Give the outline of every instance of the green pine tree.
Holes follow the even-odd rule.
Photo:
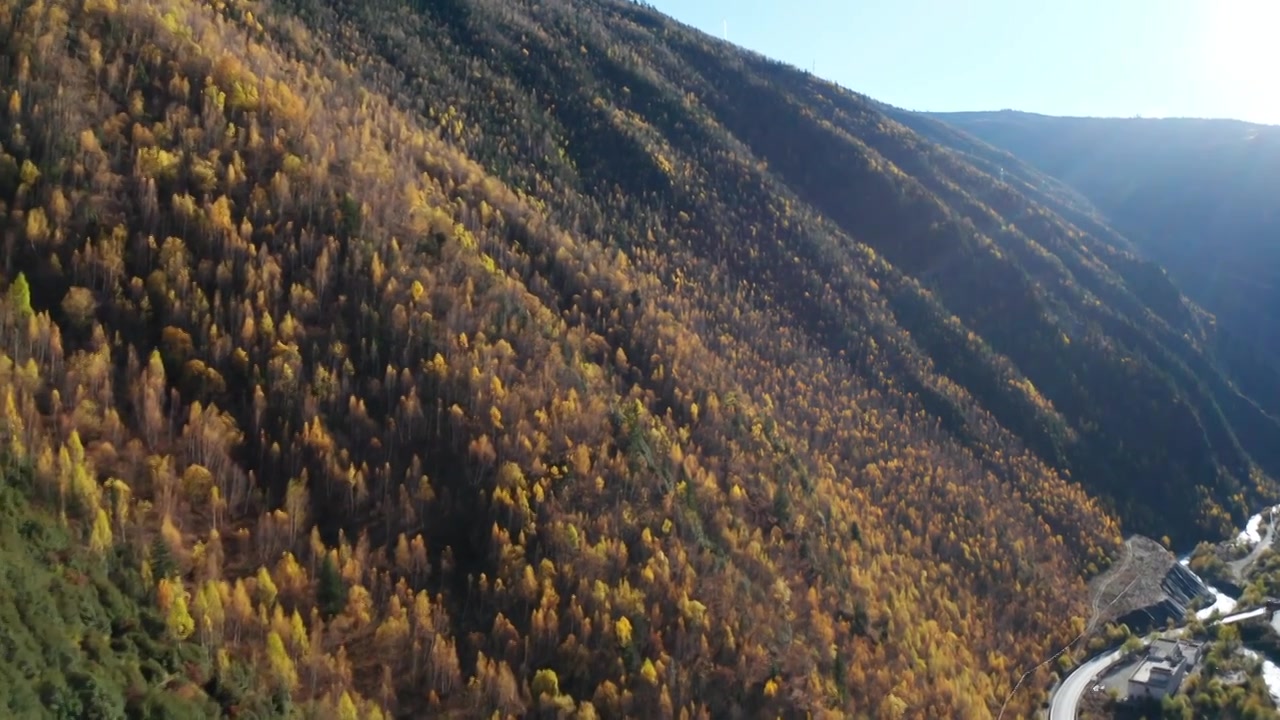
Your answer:
[[[29,284],[23,273],[19,273],[10,286],[8,292],[9,302],[18,319],[25,319],[32,314],[31,293]]]
[[[316,596],[317,604],[323,616],[328,619],[342,612],[345,607],[347,599],[347,588],[344,581],[330,556],[326,555],[318,570]]]
[[[157,578],[170,578],[177,568],[170,550],[167,544],[161,536],[157,535],[152,542],[150,550],[150,563],[153,575]]]

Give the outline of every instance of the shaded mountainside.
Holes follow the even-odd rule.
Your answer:
[[[1264,402],[1271,415],[1280,415],[1280,366],[1273,361],[1280,349],[1280,166],[1280,127],[1251,124],[1232,120],[1067,118],[1008,111],[930,114],[960,130],[1015,155],[1081,194],[1149,257],[1167,268],[1185,293],[1217,316],[1221,330],[1218,351],[1247,392]]]
[[[227,715],[295,711],[347,718],[441,715],[987,717],[1022,675],[1080,631],[1091,613],[1085,585],[1118,551],[1121,525],[1186,542],[1223,531],[1274,490],[1280,429],[1227,383],[1207,354],[1204,315],[1089,214],[1008,182],[887,117],[869,100],[704,36],[637,5],[608,2],[445,2],[0,0],[0,182],[6,295],[0,309],[0,441],[33,468],[35,493],[60,507],[60,524],[103,545],[138,548],[157,609],[192,615],[167,631],[198,657],[181,687],[193,703],[216,702]],[[1043,698],[1047,668],[1009,706],[1023,716]]]

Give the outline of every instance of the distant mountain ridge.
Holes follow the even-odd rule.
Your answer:
[[[1260,125],[1233,120],[1064,118],[1008,111],[927,114],[1024,160],[1087,198],[1112,225],[1136,243],[1149,258],[1167,267],[1187,294],[1217,316],[1222,333],[1218,351],[1242,385],[1274,414],[1280,413],[1280,378],[1273,358],[1280,357],[1280,126]]]

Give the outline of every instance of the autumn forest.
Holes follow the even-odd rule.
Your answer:
[[[14,591],[0,600],[0,714],[17,718],[779,717],[972,718],[1028,716],[1044,699],[1058,665],[1040,663],[1083,631],[1091,613],[1085,584],[1115,559],[1124,533],[1144,532],[1180,548],[1226,533],[1263,502],[1280,500],[1280,416],[1246,394],[1216,355],[1214,320],[1111,229],[1045,187],[1029,168],[1004,178],[981,156],[898,121],[869,99],[693,31],[643,6],[614,0],[0,0],[0,567]]]

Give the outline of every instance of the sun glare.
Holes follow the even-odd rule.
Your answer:
[[[1280,68],[1280,44],[1275,43],[1275,36],[1280,24],[1280,3],[1275,0],[1206,0],[1209,15],[1205,27],[1204,63],[1206,88],[1218,99],[1233,110],[1232,114],[1251,121],[1280,124],[1280,93],[1275,82],[1275,71]]]

